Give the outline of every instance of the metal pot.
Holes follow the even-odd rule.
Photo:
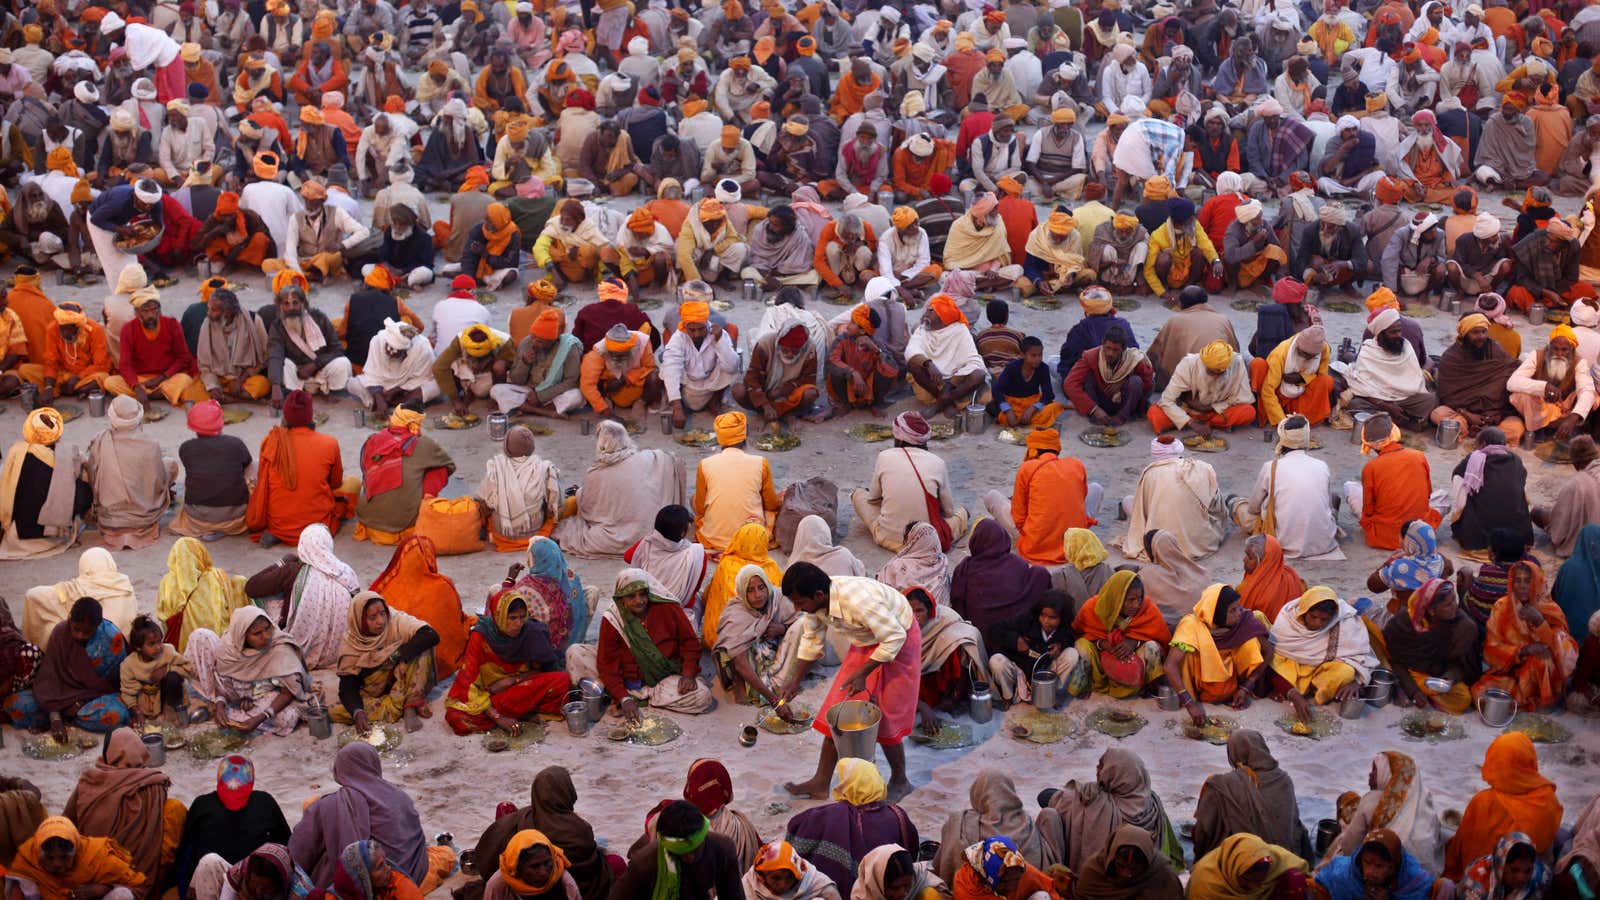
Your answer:
[[[1363,695],[1369,705],[1380,709],[1389,705],[1396,683],[1395,677],[1392,671],[1384,668],[1375,668],[1372,673],[1370,682],[1363,691]]]
[[[1350,434],[1350,443],[1360,446],[1363,440],[1363,435],[1365,424],[1374,414],[1370,412],[1355,412],[1352,417],[1354,424]]]
[[[673,427],[672,414],[669,412],[660,414],[660,428],[663,435],[670,435],[673,433]]]
[[[892,213],[895,206],[894,193],[892,189],[884,188],[877,191],[877,203],[884,209]]]
[[[580,700],[562,704],[562,714],[569,732],[572,736],[583,736],[589,730],[590,722],[587,716],[587,708],[585,702]]]
[[[353,425],[358,428],[362,428],[366,426],[367,422],[367,409],[358,407],[352,411],[352,417]]]
[[[974,722],[981,723],[987,723],[992,719],[993,707],[989,684],[979,681],[975,681],[970,694],[969,707],[970,715]]]
[[[1530,324],[1535,325],[1539,325],[1543,323],[1547,309],[1543,304],[1533,304],[1528,311],[1528,319]]]
[[[149,757],[148,767],[157,768],[163,765],[165,761],[165,749],[162,735],[158,733],[142,735],[141,741],[145,748]]]
[[[494,441],[503,441],[508,431],[509,425],[507,413],[495,412],[489,415],[488,420],[489,438]]]
[[[760,286],[753,280],[745,280],[742,284],[742,299],[746,302],[752,303],[758,300],[760,295]]]
[[[1499,689],[1491,688],[1485,690],[1476,705],[1480,718],[1486,726],[1497,729],[1507,727],[1518,712],[1518,703],[1509,692]]]
[[[882,721],[882,709],[871,700],[846,700],[836,704],[828,710],[825,718],[840,758],[856,758],[872,761],[876,754],[877,738]]]
[[[1275,428],[1268,426],[1261,429],[1261,439],[1264,444],[1272,444],[1276,442],[1277,436]]]
[[[1058,679],[1054,671],[1048,670],[1041,673],[1038,669],[1040,664],[1046,662],[1047,657],[1041,657],[1035,664],[1030,679],[1034,707],[1041,712],[1052,712],[1056,706],[1057,698]]]
[[[1436,445],[1443,449],[1453,449],[1458,445],[1460,436],[1461,424],[1459,420],[1450,417],[1439,422],[1436,431]]]
[[[962,417],[965,434],[981,434],[985,431],[987,423],[987,415],[986,408],[981,404],[970,404],[965,409]]]
[[[742,727],[738,740],[741,746],[747,748],[751,748],[756,745],[759,733],[757,727],[753,725],[746,725]]]
[[[590,722],[598,722],[604,714],[606,695],[602,686],[598,681],[588,678],[579,680],[577,691],[586,708],[586,714]]]
[[[1441,311],[1449,311],[1453,302],[1459,299],[1459,295],[1454,290],[1446,290],[1439,293],[1435,301],[1437,308]]]
[[[594,427],[594,420],[590,417],[585,416],[580,419],[580,426],[581,434],[586,436],[592,434]]]
[[[105,417],[107,400],[103,391],[95,390],[88,393],[88,408],[90,417]]]
[[[325,707],[311,707],[305,714],[309,733],[315,740],[324,740],[332,736],[332,722]]]
[[[1340,703],[1339,713],[1340,717],[1346,719],[1359,719],[1363,716],[1368,703],[1360,694]]]
[[[1318,822],[1314,848],[1319,857],[1325,854],[1327,850],[1338,837],[1342,830],[1336,819],[1322,819]]]
[[[1181,708],[1180,700],[1175,690],[1170,685],[1162,684],[1154,687],[1154,696],[1159,709],[1166,711],[1175,711]]]

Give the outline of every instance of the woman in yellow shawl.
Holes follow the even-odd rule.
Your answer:
[[[1081,238],[1076,221],[1070,213],[1058,210],[1050,214],[1046,221],[1039,224],[1027,236],[1023,266],[1026,283],[1022,289],[1026,294],[1037,293],[1048,295],[1057,294],[1084,282],[1094,274],[1087,268]]]
[[[1248,707],[1252,694],[1261,694],[1269,668],[1264,666],[1269,624],[1261,613],[1244,608],[1237,590],[1224,584],[1213,584],[1206,589],[1190,614],[1184,616],[1174,629],[1164,668],[1168,683],[1178,688],[1180,701],[1197,725],[1205,721],[1203,702],[1227,703],[1237,710]]]
[[[483,900],[533,900],[538,897],[554,900],[567,900],[578,896],[578,885],[568,870],[569,863],[564,853],[542,832],[528,828],[513,835],[498,858],[498,867],[484,886]]]
[[[84,837],[68,818],[61,816],[45,818],[31,838],[19,847],[7,874],[33,883],[41,900],[72,900],[77,888],[93,885],[134,889],[142,887],[146,882],[146,876],[135,869],[130,854],[110,838]]]
[[[1223,840],[1220,845],[1195,863],[1188,884],[1188,896],[1208,900],[1264,900],[1276,896],[1304,896],[1309,877],[1305,861],[1282,847],[1269,844],[1251,834],[1234,834]]]
[[[390,608],[383,596],[370,590],[357,593],[349,602],[347,626],[340,641],[336,663],[339,703],[330,710],[331,719],[342,724],[354,724],[359,731],[367,731],[372,721],[387,723],[403,719],[409,732],[421,729],[420,717],[432,716],[426,697],[435,681],[434,650],[441,636],[423,620]]]
[[[213,565],[209,552],[202,542],[192,537],[183,537],[174,543],[167,557],[168,571],[160,581],[157,602],[157,615],[165,623],[167,640],[183,652],[191,635],[196,629],[205,628],[220,635],[227,631],[232,613],[248,604],[242,578],[229,576],[226,571]]]
[[[738,591],[737,578],[741,569],[748,565],[758,566],[767,577],[769,583],[776,585],[782,582],[782,571],[767,551],[772,535],[764,525],[757,523],[747,523],[739,528],[731,539],[714,572],[705,593],[706,603],[702,619],[702,646],[716,647],[718,626],[723,610]]]
[[[1080,609],[1073,623],[1073,631],[1080,635],[1075,645],[1085,665],[1072,672],[1067,685],[1069,692],[1080,697],[1091,689],[1120,699],[1134,696],[1162,674],[1161,661],[1171,634],[1156,604],[1147,599],[1137,573],[1124,570],[1112,575],[1096,595]]]

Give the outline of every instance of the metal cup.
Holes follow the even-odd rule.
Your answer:
[[[362,428],[366,427],[367,421],[367,412],[365,408],[358,407],[352,411],[352,421],[354,426],[358,428]]]
[[[1528,311],[1528,319],[1531,325],[1541,325],[1544,321],[1547,308],[1541,304],[1533,304]]]
[[[742,747],[751,748],[755,746],[758,738],[758,729],[753,725],[746,725],[742,727],[739,738],[739,743]]]
[[[106,396],[103,391],[95,390],[88,393],[88,408],[90,416],[95,417],[103,417],[106,412]]]
[[[165,749],[162,735],[158,733],[144,734],[141,739],[149,757],[148,767],[157,768],[163,765],[165,761]]]
[[[592,434],[594,426],[594,420],[590,417],[584,417],[580,419],[580,425],[581,433],[586,436]]]
[[[31,412],[37,407],[38,390],[36,386],[30,383],[24,382],[20,390],[20,398],[23,410]]]
[[[660,416],[660,428],[663,435],[670,435],[673,433],[672,413],[662,413]]]
[[[332,736],[332,723],[326,708],[315,707],[308,710],[305,715],[309,732],[314,739],[324,740]]]
[[[507,413],[495,412],[489,415],[488,419],[489,437],[495,441],[502,441],[506,436],[509,427]]]

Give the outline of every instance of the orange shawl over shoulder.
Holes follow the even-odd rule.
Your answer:
[[[83,837],[70,820],[62,815],[45,819],[31,838],[22,844],[9,868],[9,874],[32,881],[38,889],[42,900],[67,900],[73,889],[90,884],[112,885],[136,888],[145,885],[146,877],[134,868],[129,853],[110,838]],[[40,865],[41,845],[50,838],[63,838],[77,847],[72,869],[64,874],[50,874]]]
[[[1142,642],[1151,639],[1164,647],[1170,642],[1171,632],[1155,603],[1146,598],[1139,610],[1130,620],[1119,622],[1114,620],[1128,586],[1133,580],[1131,572],[1118,572],[1104,585],[1099,593],[1084,604],[1073,622],[1073,627],[1076,632],[1092,641],[1106,640],[1114,630],[1125,637]]]
[[[1269,621],[1275,621],[1280,610],[1288,602],[1301,596],[1305,590],[1305,583],[1293,568],[1287,565],[1280,543],[1273,535],[1265,536],[1266,546],[1261,560],[1252,571],[1246,574],[1237,589],[1245,608],[1262,612]]]
[[[1464,812],[1458,830],[1447,846],[1444,876],[1459,880],[1466,867],[1478,858],[1492,853],[1500,837],[1515,830],[1527,834],[1542,854],[1553,846],[1564,809],[1557,799],[1555,785],[1539,773],[1537,754],[1531,739],[1521,732],[1507,732],[1496,738],[1486,750],[1481,775],[1489,787],[1475,795]]]
[[[459,595],[452,580],[439,573],[433,541],[425,537],[414,535],[399,543],[388,566],[373,582],[369,589],[381,595],[391,608],[423,620],[439,634],[440,641],[435,650],[437,676],[441,680],[456,672],[466,648],[467,637],[474,620],[463,612]]]
[[[870,81],[864,85],[858,83],[852,74],[848,73],[838,81],[830,106],[830,111],[835,118],[841,121],[855,113],[863,111],[865,97],[879,90],[881,84],[881,78],[875,74],[871,75]]]

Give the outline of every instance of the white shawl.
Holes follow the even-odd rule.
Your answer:
[[[1358,613],[1329,589],[1312,588],[1296,602],[1284,605],[1271,628],[1274,652],[1292,661],[1305,665],[1315,665],[1336,660],[1350,665],[1364,684],[1368,680],[1372,671],[1380,665],[1371,648],[1368,632]],[[1331,600],[1337,604],[1337,611],[1333,620],[1320,631],[1312,631],[1301,620],[1303,613],[1324,600]]]
[[[978,353],[972,333],[969,328],[956,324],[934,330],[920,324],[912,333],[906,346],[905,357],[909,360],[919,356],[928,358],[946,378],[958,377],[984,369],[983,357]]]
[[[1354,396],[1389,402],[1397,402],[1405,398],[1429,390],[1426,380],[1410,344],[1405,345],[1398,353],[1392,354],[1382,348],[1375,337],[1364,341],[1355,361],[1346,371],[1347,384]]]

